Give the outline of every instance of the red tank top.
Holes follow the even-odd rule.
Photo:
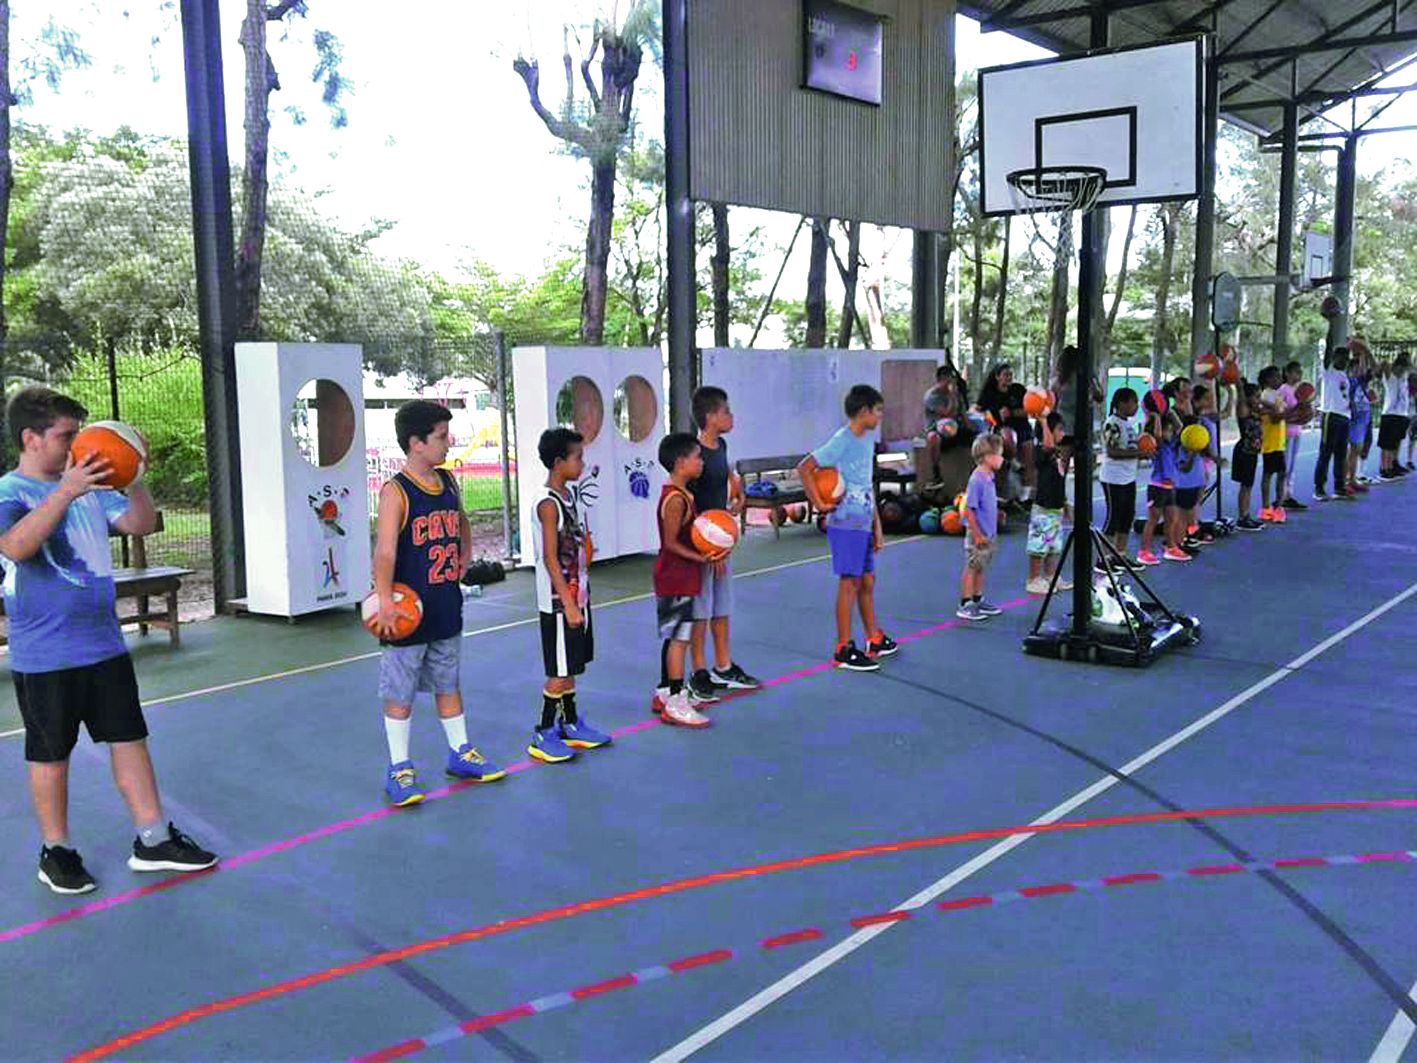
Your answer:
[[[661,597],[682,597],[697,596],[701,591],[703,565],[689,560],[669,551],[662,545],[654,565],[653,584],[655,594]],[[687,520],[677,535],[677,541],[689,550],[694,550],[690,530],[696,514],[693,499],[689,492],[672,484],[664,484],[657,511],[661,537],[663,541],[665,507],[668,500],[676,494],[682,497],[687,511]]]

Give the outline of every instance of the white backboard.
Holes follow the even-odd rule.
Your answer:
[[[979,72],[981,179],[985,215],[1011,214],[1017,210],[1007,178],[1011,172],[1043,166],[1097,166],[1108,170],[1107,184],[1098,201],[1104,205],[1191,199],[1198,195],[1201,181],[1204,41],[1196,39],[1153,46],[1099,51],[1083,56],[984,69]]]
[[[1332,256],[1332,237],[1328,234],[1313,232],[1305,232],[1304,238],[1303,288],[1313,288],[1317,282],[1326,282],[1333,275]]]

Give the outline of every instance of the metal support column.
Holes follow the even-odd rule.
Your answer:
[[[1333,254],[1333,274],[1332,295],[1338,300],[1339,313],[1329,321],[1328,344],[1330,348],[1346,342],[1350,328],[1350,302],[1356,191],[1356,156],[1359,138],[1352,135],[1345,140],[1338,159]]]
[[[934,233],[917,231],[914,235],[912,279],[912,347],[920,349],[933,348],[942,345],[939,255],[939,237]]]
[[[244,539],[234,348],[235,327],[234,252],[218,0],[180,0],[189,138],[189,159],[203,393],[215,607],[219,613],[245,592]]]
[[[1291,287],[1288,278],[1292,271],[1295,213],[1295,192],[1298,146],[1298,109],[1296,103],[1290,102],[1284,106],[1283,139],[1279,196],[1279,213],[1277,234],[1276,275],[1282,279],[1276,282],[1274,292],[1272,343],[1274,362],[1281,364],[1289,358],[1289,310]]]
[[[1216,36],[1207,37],[1204,86],[1203,157],[1200,194],[1198,198],[1192,292],[1192,360],[1206,352],[1210,338],[1210,286],[1213,268],[1215,203],[1215,182],[1219,103],[1218,66],[1216,55]]]
[[[663,42],[665,89],[665,150],[666,172],[668,357],[670,428],[675,431],[692,431],[691,401],[695,377],[696,291],[693,206],[689,192],[689,83],[687,37],[687,0],[663,0]]]

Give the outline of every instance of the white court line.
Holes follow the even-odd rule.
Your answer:
[[[1417,1027],[1403,1010],[1398,1010],[1379,1043],[1370,1058],[1369,1063],[1397,1063],[1401,1059],[1409,1044]],[[1409,992],[1409,997],[1417,1002],[1417,983]]]
[[[143,708],[212,695],[272,681],[310,674],[350,664],[377,658],[381,651],[377,650],[328,661],[147,700],[141,703]],[[829,554],[823,554],[734,574],[734,579],[744,579],[831,559]],[[538,617],[533,617],[481,628],[463,633],[463,639],[499,632],[539,623]],[[653,593],[643,593],[596,604],[597,610],[648,600],[653,597]],[[884,544],[888,548],[921,541],[926,537],[918,535],[893,540]],[[21,736],[25,731],[23,727],[0,733],[0,740]]]
[[[1059,821],[1079,807],[1119,784],[1121,776],[1130,776],[1161,757],[1416,594],[1417,584],[1413,585],[1259,681],[1210,712],[1143,753],[1119,769],[1119,775],[1106,775],[1033,821],[1030,826],[1043,826]],[[654,1058],[653,1063],[678,1063],[718,1039],[828,968],[898,924],[882,923],[860,930],[793,971],[728,1012]],[[916,910],[1038,835],[1022,834],[1007,838],[952,871],[890,910]],[[1399,1012],[1398,1019],[1406,1021],[1406,1016]]]

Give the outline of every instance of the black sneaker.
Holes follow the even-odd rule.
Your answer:
[[[731,663],[729,667],[723,670],[713,669],[710,673],[710,678],[715,685],[720,686],[726,689],[749,690],[759,689],[762,685],[759,679],[747,673],[735,663]]]
[[[687,689],[690,699],[696,704],[712,704],[720,700],[720,693],[725,688],[714,683],[706,670],[701,669],[693,673],[687,684]]]
[[[61,846],[46,846],[41,849],[37,878],[57,894],[73,895],[87,893],[97,889],[97,882],[86,870],[80,856],[75,850]]]
[[[880,667],[879,663],[869,657],[858,648],[853,641],[848,641],[839,648],[834,657],[833,662],[835,667],[853,671],[870,672],[878,671]]]
[[[896,641],[882,631],[876,638],[868,640],[866,652],[868,656],[874,659],[892,656],[899,652],[899,646]]]
[[[1304,511],[1308,509],[1308,505],[1291,496],[1284,499],[1281,505],[1285,510]]]
[[[133,855],[126,861],[131,870],[141,872],[173,871],[182,872],[194,872],[207,869],[215,865],[219,858],[214,854],[204,850],[190,837],[177,830],[172,823],[168,823],[169,838],[156,846],[144,846],[140,838],[134,838]]]
[[[1252,517],[1247,515],[1239,519],[1236,524],[1236,527],[1241,530],[1255,532],[1264,530],[1264,524]]]
[[[1401,474],[1394,470],[1382,470],[1379,475],[1380,482],[1391,482],[1401,478]]]

